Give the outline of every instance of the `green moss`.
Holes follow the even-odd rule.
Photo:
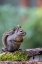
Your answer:
[[[8,61],[6,60],[10,61],[13,61],[18,60],[16,61],[21,60],[25,60],[29,59],[29,55],[28,54],[24,52],[17,51],[13,53],[7,52],[9,53],[4,53],[0,54],[0,61]]]

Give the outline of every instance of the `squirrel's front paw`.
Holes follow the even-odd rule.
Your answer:
[[[18,51],[22,51],[22,49],[18,49]]]

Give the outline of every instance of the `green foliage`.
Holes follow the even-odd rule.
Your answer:
[[[16,59],[16,61],[20,60],[24,61],[22,60],[26,60],[29,59],[29,55],[28,54],[24,52],[17,51],[13,53],[7,52],[9,53],[4,53],[0,54],[0,61],[8,61],[6,60],[11,61],[15,61]]]
[[[25,9],[21,8],[22,9],[14,7],[10,5],[3,5],[5,6],[0,6],[0,50],[2,47],[2,36],[4,32],[10,29],[15,27],[16,25],[20,24],[26,32],[27,33],[24,39],[24,41],[21,46],[22,49],[30,48],[41,47],[42,47],[42,8],[41,10],[36,8],[31,8],[33,9],[29,8]],[[22,22],[21,20],[20,19],[20,18],[23,14],[24,15],[26,16],[26,20]],[[20,21],[21,21],[20,23],[19,21]]]
[[[26,20],[26,22],[22,23],[22,27],[26,30],[27,34],[25,38],[26,40],[25,39],[26,44],[24,45],[27,46],[23,48],[31,48],[42,47],[42,14],[41,14],[40,18],[38,15],[41,13],[42,13],[42,12],[38,12],[40,13],[37,15],[36,13],[37,9],[34,10],[33,8],[29,13],[30,13]],[[31,18],[28,18],[29,17]]]
[[[14,7],[10,5],[2,5],[4,6],[0,6],[0,50],[2,47],[2,36],[4,32],[9,30],[9,29],[13,28],[17,25],[19,24],[19,20],[17,19],[19,19],[18,12],[17,8]]]

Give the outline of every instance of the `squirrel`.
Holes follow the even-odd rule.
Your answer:
[[[5,47],[6,48],[2,48],[2,51],[7,52],[5,51],[12,52],[13,52],[19,49],[20,46],[23,41],[23,39],[26,34],[26,32],[20,27],[22,26],[17,25],[19,26],[17,26],[14,28],[4,33],[2,38],[2,42]]]

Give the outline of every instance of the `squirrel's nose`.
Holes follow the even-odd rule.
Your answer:
[[[24,37],[26,34],[26,32],[24,32]]]
[[[26,31],[25,34],[26,36]]]

